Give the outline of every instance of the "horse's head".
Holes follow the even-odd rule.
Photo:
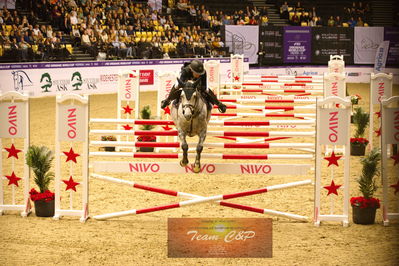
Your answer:
[[[198,99],[200,96],[199,88],[199,84],[200,80],[199,79],[194,82],[191,81],[183,82],[179,79],[178,78],[179,85],[182,89],[181,98],[182,109],[182,112],[186,120],[191,120],[193,116],[194,116],[198,107]]]

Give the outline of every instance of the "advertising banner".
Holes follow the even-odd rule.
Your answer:
[[[284,35],[283,27],[279,26],[261,26],[259,32],[259,40],[260,42],[259,51],[261,54],[258,59],[261,60],[262,64],[283,64],[283,33]]]
[[[0,138],[25,138],[26,136],[26,104],[24,103],[20,103],[2,102],[0,105]]]
[[[225,45],[230,48],[229,51],[235,54],[244,54],[244,58],[245,57],[249,59],[249,64],[254,64],[258,63],[258,59],[259,35],[259,26],[227,25],[225,27]]]
[[[386,126],[384,129],[384,134],[386,134],[386,143],[389,144],[399,144],[399,108],[387,108],[385,112],[386,117],[384,121],[387,121]]]
[[[399,65],[399,28],[397,27],[385,27],[384,30],[384,40],[390,42],[388,54],[387,59],[387,64],[390,65]]]
[[[88,119],[85,114],[85,109],[88,106],[78,105],[61,105],[59,108],[58,117],[57,117],[59,125],[58,137],[58,141],[65,141],[70,142],[79,141],[84,142],[82,141],[87,141],[87,128],[85,128],[86,123]]]
[[[329,145],[346,145],[349,125],[348,120],[350,109],[321,109],[320,112],[320,120],[321,124],[320,129],[321,129],[320,138],[320,144]]]
[[[284,28],[284,54],[283,63],[311,63],[311,27],[289,26]]]
[[[375,73],[383,72],[385,69],[387,58],[389,47],[389,41],[385,41],[381,42],[377,49],[374,66]]]
[[[354,32],[353,28],[333,27],[313,27],[312,30],[312,63],[322,64],[326,64],[330,59],[330,55],[343,55],[346,64],[348,65],[353,64],[353,50]]]
[[[375,56],[379,45],[384,39],[384,27],[355,27],[354,38],[355,42],[354,43],[354,64],[374,64]]]
[[[28,93],[32,97],[52,96],[57,94],[72,93],[85,94],[116,93],[118,88],[119,80],[119,73],[126,71],[140,70],[140,91],[153,91],[157,90],[156,83],[158,72],[163,71],[172,71],[179,73],[183,64],[192,59],[176,59],[174,60],[146,60],[124,61],[103,61],[69,62],[27,63],[3,64],[0,65],[0,92],[13,91],[24,92]],[[231,75],[230,68],[230,58],[213,58],[220,62],[220,76],[221,82],[230,81]],[[248,69],[248,62],[244,59],[244,69]]]

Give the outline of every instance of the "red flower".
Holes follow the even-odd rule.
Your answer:
[[[143,142],[152,142],[156,140],[156,136],[138,136],[137,139],[138,141]]]
[[[31,195],[30,197],[32,201],[43,200],[47,202],[51,201],[55,199],[55,194],[47,190],[43,193],[41,193],[37,192],[33,187],[29,193]]]
[[[352,143],[358,145],[363,144],[361,145],[366,145],[370,142],[367,139],[363,138],[351,138],[350,141]]]
[[[361,208],[365,208],[369,207],[374,208],[380,208],[380,200],[376,198],[367,198],[369,199],[362,197],[352,197],[350,200],[352,206],[360,207]]]

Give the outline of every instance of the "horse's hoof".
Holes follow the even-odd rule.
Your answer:
[[[180,161],[180,166],[183,167],[187,166],[188,162],[183,162],[183,160]]]
[[[194,165],[193,170],[194,173],[199,173],[201,169],[200,165]]]

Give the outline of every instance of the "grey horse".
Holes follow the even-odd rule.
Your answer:
[[[189,163],[188,158],[188,145],[186,139],[187,136],[191,137],[198,136],[199,140],[196,149],[196,157],[193,170],[196,173],[200,172],[201,166],[200,161],[203,148],[203,144],[206,138],[207,130],[207,125],[210,119],[212,107],[205,102],[199,88],[200,79],[194,82],[190,81],[185,82],[185,83],[178,79],[179,85],[182,89],[178,104],[172,104],[171,115],[178,132],[181,143],[181,147],[183,151],[183,157],[179,164],[183,167]]]

